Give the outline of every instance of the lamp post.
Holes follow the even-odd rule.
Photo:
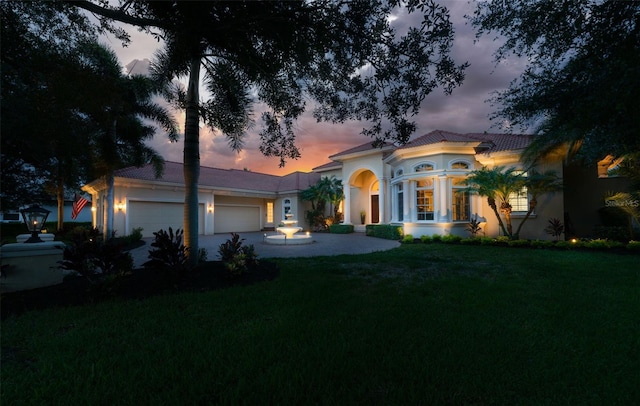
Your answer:
[[[28,229],[31,233],[31,237],[24,242],[26,243],[33,243],[44,242],[38,235],[42,229],[50,212],[49,210],[43,208],[38,205],[33,205],[26,209],[20,210],[21,215],[22,213],[23,220]]]

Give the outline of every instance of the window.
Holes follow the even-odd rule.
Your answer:
[[[424,163],[414,167],[414,172],[421,172],[430,171],[434,170],[434,165],[428,163]]]
[[[461,161],[457,161],[451,164],[451,169],[469,169],[469,164],[465,162]]]
[[[293,216],[291,209],[291,200],[289,199],[285,199],[283,202],[283,208],[284,220]]]
[[[469,192],[464,190],[465,187],[463,178],[453,178],[452,199],[452,221],[470,221],[470,196]]]
[[[397,210],[396,212],[397,216],[396,217],[398,221],[403,221],[403,215],[404,211],[403,202],[404,197],[403,188],[403,184],[400,183],[395,186],[396,188],[396,206]]]
[[[272,202],[267,202],[267,214],[266,212],[267,218],[267,223],[273,223],[274,221],[274,203]]]
[[[433,187],[433,180],[430,179],[426,180],[420,180],[416,182],[416,200],[417,220],[420,221],[434,220],[434,210]]]
[[[523,186],[523,188],[516,192],[510,193],[508,197],[509,202],[512,207],[512,212],[527,212],[529,209],[529,201],[527,188]],[[517,172],[514,172],[514,174],[526,177],[528,173],[521,171]]]

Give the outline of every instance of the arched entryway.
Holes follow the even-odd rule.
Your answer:
[[[345,185],[345,223],[360,224],[380,223],[383,201],[379,179],[372,170],[363,168],[353,172]]]

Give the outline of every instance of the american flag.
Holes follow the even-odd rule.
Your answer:
[[[72,219],[76,219],[80,212],[85,206],[88,202],[88,200],[80,195],[76,193],[74,201],[72,205],[72,213],[71,217]]]

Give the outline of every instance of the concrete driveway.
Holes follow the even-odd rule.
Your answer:
[[[345,254],[361,254],[389,250],[399,246],[400,242],[367,236],[363,233],[340,234],[316,233],[312,234],[313,243],[302,245],[276,245],[264,243],[264,232],[250,232],[248,233],[239,233],[240,237],[244,239],[243,244],[253,244],[259,258],[329,256]],[[232,237],[227,233],[199,237],[199,247],[208,250],[208,260],[218,260],[218,249],[221,244]],[[150,245],[154,238],[144,238],[145,245],[130,251],[134,259],[134,266],[138,267],[148,260],[148,250],[153,249]],[[275,232],[267,232],[267,235],[273,235]]]

